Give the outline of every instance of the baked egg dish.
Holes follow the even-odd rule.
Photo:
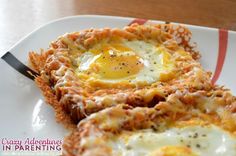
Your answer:
[[[63,146],[64,150],[62,155],[69,156],[155,156],[207,156],[211,155],[218,156],[232,156],[236,155],[236,130],[235,107],[236,98],[227,91],[221,88],[216,88],[208,92],[204,91],[198,91],[194,93],[179,92],[176,94],[172,94],[167,97],[166,101],[162,102],[151,108],[137,107],[134,108],[129,105],[124,105],[120,104],[93,114],[80,122],[75,130],[70,135],[65,138]]]
[[[38,86],[42,91],[46,100],[55,110],[57,120],[63,123],[71,123],[75,125],[82,119],[90,115],[103,109],[125,103],[133,107],[153,107],[161,101],[165,101],[168,95],[172,94],[179,90],[186,90],[193,92],[200,90],[210,90],[212,86],[210,79],[211,74],[203,70],[198,60],[200,56],[193,48],[190,44],[191,32],[183,26],[174,27],[170,24],[148,25],[140,25],[134,24],[120,29],[112,29],[108,28],[100,29],[92,29],[66,34],[58,38],[56,41],[52,42],[48,50],[43,50],[40,54],[33,52],[29,53],[29,58],[32,68],[40,74],[35,80]]]
[[[90,29],[66,34],[51,43],[49,48],[38,53],[32,51],[29,55],[30,66],[40,75],[34,78],[36,83],[41,90],[47,102],[54,108],[57,121],[63,124],[71,133],[64,138],[62,156],[211,156],[236,156],[236,99],[229,90],[211,83],[211,73],[204,70],[199,62],[200,55],[190,41],[192,33],[185,27],[180,25],[164,24],[149,24],[143,25],[133,24],[120,29],[116,28]]]

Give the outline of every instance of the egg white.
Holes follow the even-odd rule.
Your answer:
[[[205,156],[236,156],[236,138],[227,132],[213,125],[209,126],[191,126],[180,128],[171,128],[163,132],[154,132],[153,130],[149,129],[138,131],[130,132],[126,131],[122,132],[119,136],[108,142],[109,146],[113,149],[113,153],[123,156],[147,156],[159,149],[170,146],[175,147],[186,147],[190,149],[194,155]]]

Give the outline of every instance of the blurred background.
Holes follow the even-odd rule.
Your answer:
[[[66,16],[88,14],[108,15],[117,16],[124,16],[159,20],[197,25],[227,29],[232,30],[236,30],[236,0],[160,0],[0,0],[0,51],[6,51],[15,43],[20,39],[38,27],[52,20]]]

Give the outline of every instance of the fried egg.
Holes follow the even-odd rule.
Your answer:
[[[190,126],[179,128],[174,127],[169,129],[162,132],[155,132],[151,129],[148,129],[136,131],[124,131],[117,137],[113,140],[108,143],[113,150],[114,155],[118,153],[122,156],[211,156],[232,156],[236,155],[236,138],[225,131],[213,125],[203,126],[196,125],[194,126]]]
[[[125,81],[131,83],[143,82],[144,83],[150,84],[157,81],[165,81],[173,78],[174,74],[173,70],[175,66],[173,60],[171,60],[171,54],[164,47],[155,45],[154,43],[143,41],[135,40],[131,41],[125,40],[117,42],[103,42],[98,44],[91,49],[85,52],[79,57],[78,62],[77,75],[82,76],[89,75],[89,79],[96,79],[100,81],[113,83],[117,82],[121,82]]]

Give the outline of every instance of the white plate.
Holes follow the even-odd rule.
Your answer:
[[[30,79],[27,78],[17,72],[4,61],[0,60],[1,71],[0,84],[0,121],[1,125],[0,132],[0,139],[5,138],[19,139],[34,138],[41,138],[62,139],[66,132],[63,127],[55,122],[54,113],[51,107],[45,104],[44,99],[39,90]],[[68,17],[51,22],[39,28],[17,43],[17,44],[8,50],[15,55],[19,60],[26,64],[27,64],[28,51],[39,51],[41,47],[46,49],[51,41],[56,39],[59,36],[67,32],[77,31],[89,28],[119,27],[121,28],[130,23],[134,18],[129,18],[106,16],[82,15],[84,16],[78,16]],[[229,35],[222,38],[223,43],[219,45],[219,35],[221,31],[217,29],[197,26],[185,25],[193,32],[193,41],[197,42],[200,51],[202,56],[201,61],[206,70],[211,70],[214,74],[218,61],[217,71],[220,71],[220,65],[223,59],[224,63],[217,83],[222,85],[224,84],[227,88],[231,88],[232,92],[236,94],[236,72],[234,72],[236,68],[236,32],[228,31],[222,35]],[[228,42],[226,55],[224,60],[222,56],[224,55],[224,47],[220,54],[221,59],[218,58],[219,51],[219,47],[224,46],[224,39]],[[161,22],[159,21],[151,21],[154,22]],[[0,150],[2,148],[0,143]]]

